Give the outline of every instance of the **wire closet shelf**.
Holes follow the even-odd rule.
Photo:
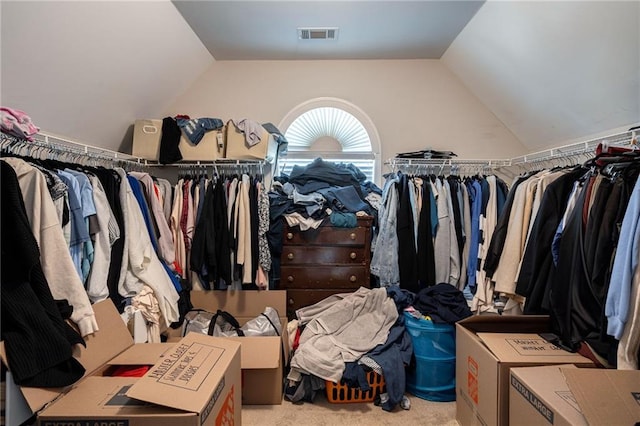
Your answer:
[[[458,168],[475,168],[496,169],[533,163],[541,163],[564,158],[585,155],[594,155],[596,148],[602,143],[604,148],[608,146],[630,146],[637,150],[637,133],[640,128],[633,128],[628,131],[548,149],[508,159],[431,159],[409,158],[392,158],[384,163],[394,171],[398,169],[411,170],[421,170],[421,168],[438,168],[442,171],[445,167]]]
[[[202,168],[211,168],[217,171],[219,167],[263,171],[264,160],[239,160],[223,159],[210,162],[191,162],[168,164],[161,164],[131,155],[78,142],[45,132],[34,135],[34,140],[30,142],[1,132],[0,151],[17,155],[56,159],[90,165],[102,165],[108,167],[122,167],[129,170],[150,167],[175,167],[187,169]],[[640,128],[634,127],[628,131],[548,149],[508,159],[440,159],[392,158],[384,163],[394,171],[398,169],[411,170],[431,170],[439,168],[440,173],[446,166],[455,171],[465,170],[465,168],[484,169],[497,169],[525,164],[546,162],[551,160],[593,153],[598,145],[609,146],[631,146],[637,150],[637,132]]]
[[[141,170],[151,167],[175,167],[185,170],[192,170],[208,168],[227,170],[231,168],[235,170],[263,172],[265,162],[261,160],[240,160],[222,159],[208,162],[202,161],[192,161],[167,164],[163,164],[132,155],[78,142],[45,132],[40,132],[34,136],[32,141],[16,137],[5,133],[1,133],[0,151],[10,154],[43,159],[52,159],[81,164],[89,166],[121,167],[127,170]]]
[[[47,133],[41,132],[33,136],[32,141],[1,133],[0,150],[4,153],[43,159],[49,159],[80,164],[88,166],[121,167],[128,170],[141,170],[149,165],[147,160],[127,154],[103,148],[99,148]]]
[[[202,175],[210,171],[214,175],[221,176],[227,173],[243,173],[264,175],[264,171],[265,161],[261,160],[245,160],[223,159],[205,162],[198,161],[181,163],[167,164],[153,164],[149,166],[162,166],[177,167],[179,176]]]

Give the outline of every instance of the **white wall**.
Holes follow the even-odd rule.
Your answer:
[[[277,125],[291,109],[310,99],[320,97],[334,97],[343,99],[362,109],[375,124],[381,140],[383,160],[393,157],[396,153],[430,148],[455,151],[460,158],[507,158],[525,153],[526,149],[504,125],[438,60],[408,60],[404,61],[218,61],[165,111],[166,115],[182,113],[194,116],[211,116],[225,119],[236,118],[248,118],[262,122],[269,121]]]
[[[116,150],[120,149],[135,118],[159,117],[176,96],[182,93],[194,79],[207,69],[214,60],[170,1],[88,1],[59,2],[4,1],[0,3],[1,19],[1,74],[0,101],[2,105],[24,110],[42,130],[72,138],[81,142]]]
[[[588,1],[487,1],[447,50],[442,60],[464,83],[518,138],[531,151],[558,145],[637,124],[640,120],[640,2]]]
[[[450,149],[467,158],[509,157],[630,126],[640,121],[640,2],[557,1],[553,2],[490,1],[483,5],[440,61],[418,60],[400,61],[215,62],[170,1],[1,1],[0,6],[0,104],[25,110],[42,129],[94,145],[130,152],[130,127],[136,118],[158,118],[179,112],[225,117],[246,117],[277,123],[295,106],[314,97],[339,97],[362,108],[376,124],[383,145],[382,158],[386,159],[398,152],[425,148]]]

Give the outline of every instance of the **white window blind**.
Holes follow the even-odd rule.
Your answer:
[[[342,147],[342,152],[371,152],[371,143],[368,133],[360,121],[351,114],[341,109],[330,107],[323,107],[310,110],[297,117],[286,131],[285,136],[289,143],[289,149],[293,151],[307,151],[315,141],[323,137],[330,137],[338,141]]]
[[[297,117],[284,132],[288,142],[288,153],[279,159],[277,173],[289,175],[294,165],[305,166],[318,156],[324,160],[339,163],[351,163],[360,169],[369,181],[375,182],[375,177],[376,164],[369,134],[360,120],[350,113],[342,109],[331,106],[321,106],[304,112]]]

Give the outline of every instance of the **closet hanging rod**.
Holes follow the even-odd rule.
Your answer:
[[[210,161],[198,161],[182,162],[167,164],[162,164],[156,163],[148,164],[149,167],[175,167],[182,168],[205,167],[212,167],[216,166],[221,167],[253,166],[264,166],[265,161],[259,160],[243,160],[221,159],[220,160]]]
[[[61,154],[72,154],[76,159],[95,160],[103,162],[106,164],[117,164],[128,167],[139,168],[146,166],[140,159],[133,160],[125,157],[132,157],[125,154],[117,153],[116,152],[79,143],[46,134],[41,133],[34,136],[32,141],[16,137],[8,134],[2,133],[2,140],[1,147],[3,151],[15,146],[19,147],[17,151],[43,150],[47,152]],[[22,155],[29,155],[28,153]],[[117,156],[112,154],[118,154]]]
[[[406,158],[393,158],[385,162],[385,165],[398,166],[417,166],[421,165],[438,166],[472,165],[480,165],[494,167],[510,166],[510,160],[484,159],[428,159]]]
[[[506,167],[519,164],[542,161],[594,151],[597,146],[601,143],[605,143],[611,146],[616,146],[637,144],[637,128],[633,128],[628,131],[618,133],[602,137],[595,138],[585,141],[565,145],[531,153],[509,159],[444,159],[392,158],[384,163],[393,167],[398,166],[427,165],[444,166],[459,165],[485,165],[491,167]]]
[[[515,157],[511,159],[511,165],[520,164],[537,161],[543,161],[560,157],[575,155],[587,152],[593,152],[600,143],[605,143],[611,146],[615,146],[630,145],[636,136],[636,131],[630,130],[631,131],[622,132],[602,137],[595,138],[585,141],[565,145],[544,150],[531,153],[521,156]]]
[[[128,154],[82,143],[66,138],[47,132],[41,132],[33,136],[35,140],[53,146],[59,150],[67,148],[74,149],[78,149],[81,151],[73,151],[76,153],[80,153],[100,155],[102,158],[135,163],[145,166],[149,165],[148,160]]]

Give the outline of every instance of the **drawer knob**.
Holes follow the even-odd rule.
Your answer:
[[[293,299],[289,299],[288,301],[289,305],[294,305],[294,301]]]
[[[355,275],[352,275],[350,278],[350,282],[354,283],[354,281],[355,283],[357,279]]]
[[[350,235],[350,239],[353,240],[357,239],[356,238],[356,234],[355,233],[351,233]]]
[[[287,279],[288,283],[289,281],[290,283],[294,281],[294,277],[292,276],[288,276]]]
[[[357,254],[355,252],[351,252],[350,254],[350,258],[354,260],[355,259],[357,258]]]
[[[289,240],[293,239],[293,234],[291,233],[287,233],[286,238]]]
[[[293,260],[294,259],[294,255],[293,253],[289,253],[287,256],[287,257],[289,260]]]

